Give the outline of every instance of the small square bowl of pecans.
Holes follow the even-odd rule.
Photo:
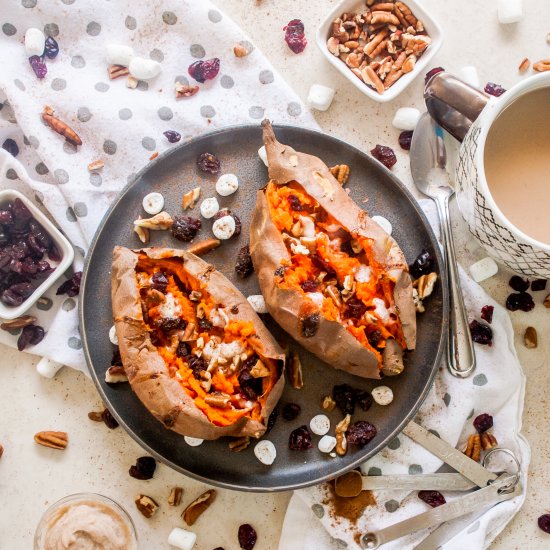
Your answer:
[[[443,41],[441,29],[437,23],[417,1],[411,0],[404,2],[392,0],[344,0],[332,11],[318,29],[316,40],[318,46],[329,62],[367,96],[378,102],[388,102],[397,97],[418,75],[423,73],[433,57],[441,46]]]

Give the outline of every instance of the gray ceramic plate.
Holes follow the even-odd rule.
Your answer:
[[[80,321],[85,353],[93,379],[105,403],[120,423],[145,450],[173,468],[197,479],[228,488],[251,491],[271,491],[293,489],[318,483],[341,474],[372,456],[393,440],[422,403],[433,381],[443,347],[447,321],[447,299],[444,285],[438,284],[425,313],[418,318],[418,348],[406,356],[406,370],[400,377],[385,379],[383,383],[391,387],[395,396],[393,403],[386,407],[375,405],[367,412],[357,409],[353,420],[367,419],[378,428],[378,436],[364,448],[352,450],[344,458],[331,458],[317,450],[318,436],[313,436],[314,448],[304,452],[288,450],[289,433],[321,412],[320,401],[337,384],[347,383],[359,389],[371,389],[381,382],[365,380],[335,370],[300,348],[304,374],[304,389],[298,390],[286,387],[278,408],[289,402],[299,403],[303,409],[296,420],[289,422],[279,417],[268,437],[277,447],[277,459],[271,467],[264,466],[254,457],[253,444],[241,453],[229,452],[227,439],[204,443],[198,447],[189,447],[182,437],[164,428],[146,409],[132,392],[128,384],[106,385],[103,375],[110,364],[113,348],[108,339],[108,331],[112,324],[110,293],[110,270],[112,251],[115,244],[138,248],[140,244],[132,229],[132,222],[142,211],[142,198],[151,191],[161,192],[165,198],[165,209],[173,215],[181,214],[181,200],[184,192],[198,185],[202,188],[201,198],[215,195],[215,177],[199,171],[195,162],[198,154],[208,151],[221,158],[223,172],[237,173],[241,183],[238,192],[229,197],[218,197],[222,207],[229,207],[240,216],[243,223],[242,234],[204,257],[231,280],[246,296],[260,292],[254,275],[242,282],[234,273],[236,252],[247,242],[249,221],[257,189],[267,182],[267,171],[256,153],[262,142],[260,126],[242,126],[224,129],[176,146],[147,166],[126,188],[104,218],[88,254],[81,291]],[[393,225],[393,234],[410,263],[424,247],[435,255],[440,273],[441,257],[431,228],[416,202],[397,179],[376,161],[350,145],[324,134],[294,127],[275,127],[278,139],[302,151],[317,155],[329,165],[347,163],[352,172],[347,186],[353,198],[370,213],[385,216]],[[151,245],[177,247],[184,244],[172,238],[169,232],[151,232]],[[267,314],[263,320],[278,340],[292,342]],[[210,223],[204,220],[200,238],[211,237]],[[333,428],[343,416],[337,409],[329,414]],[[192,214],[199,216],[197,205]]]

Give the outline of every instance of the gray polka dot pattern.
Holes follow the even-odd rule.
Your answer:
[[[129,120],[132,116],[132,111],[128,108],[122,108],[124,109],[120,109],[118,114],[120,119],[123,120]]]
[[[190,47],[190,52],[192,57],[200,59],[204,58],[206,54],[205,50],[203,46],[199,44],[192,44]]]
[[[264,115],[264,108],[259,106],[252,106],[249,110],[249,116],[254,119],[262,119]]]
[[[127,16],[125,20],[125,25],[127,29],[131,30],[135,30],[137,26],[137,23],[135,18],[131,16]]]
[[[301,113],[301,107],[299,103],[295,102],[290,102],[288,105],[287,109],[287,113],[291,116],[299,116]]]
[[[337,546],[335,547],[339,550],[343,550],[347,548],[348,546],[348,544],[344,541],[340,539],[336,538],[335,538],[331,536],[331,543]]]
[[[272,71],[270,70],[262,70],[259,75],[259,79],[260,83],[265,84],[269,84],[273,82],[274,80],[274,75]]]
[[[47,36],[55,37],[59,35],[59,26],[55,23],[49,23],[44,26],[44,34]]]
[[[146,136],[142,139],[141,143],[144,148],[149,151],[153,151],[156,147],[156,143],[154,139]]]
[[[73,298],[69,298],[65,300],[62,305],[62,309],[65,311],[69,311],[73,310],[76,306],[76,303],[74,299]]]
[[[162,51],[156,48],[149,53],[151,59],[156,61],[160,63],[164,60],[164,55]]]
[[[388,501],[384,503],[384,505],[387,511],[391,513],[395,512],[399,507],[399,503],[396,500],[392,499]]]
[[[4,23],[2,27],[2,29],[3,33],[7,36],[12,36],[16,34],[17,30],[15,26],[9,23]]]
[[[77,118],[82,122],[86,122],[90,120],[92,116],[91,112],[90,111],[87,107],[80,107],[77,112]]]
[[[76,1],[74,0],[62,0],[62,3],[67,5],[71,5]]]
[[[101,26],[98,22],[93,21],[87,24],[86,31],[90,36],[96,36],[100,34],[101,30]]]
[[[78,55],[71,57],[71,66],[74,68],[81,68],[85,67],[86,63],[83,57],[79,55]]]
[[[400,448],[401,443],[399,438],[397,437],[396,437],[388,444],[388,448],[392,450],[396,450]]]
[[[423,469],[421,465],[415,464],[411,464],[408,469],[409,476],[410,475],[414,475],[421,474],[423,473]]]
[[[209,20],[214,23],[219,23],[222,19],[222,15],[219,11],[212,9],[213,10],[209,10],[208,15]]]
[[[99,92],[104,93],[108,91],[110,86],[106,83],[102,82],[99,82],[95,84],[94,88]]]
[[[451,397],[450,394],[446,393],[445,393],[443,397],[443,400],[445,404],[447,407],[449,406],[451,401]]]
[[[216,113],[215,108],[209,105],[205,105],[200,108],[200,115],[206,118],[213,118]]]
[[[80,339],[76,337],[70,337],[67,343],[69,347],[73,349],[78,350],[82,348],[82,343]]]
[[[36,303],[36,304],[37,309],[44,311],[50,310],[54,302],[49,298],[45,297],[41,297]]]
[[[228,75],[223,75],[220,79],[220,85],[225,89],[229,89],[233,87],[234,86],[234,82],[233,78]]]
[[[162,15],[163,22],[169,25],[174,25],[177,21],[177,17],[173,12],[169,11],[165,11]]]
[[[67,83],[64,79],[60,78],[56,78],[52,80],[51,88],[56,91],[60,91],[65,89],[67,85]]]
[[[370,467],[367,474],[369,476],[378,476],[382,475],[382,471],[380,468],[376,467]]]
[[[34,136],[29,136],[28,139],[29,144],[34,150],[38,149],[39,145],[39,139]]]
[[[15,170],[11,168],[6,171],[6,178],[10,180],[13,180],[18,179],[18,176]]]
[[[487,384],[488,380],[485,374],[479,374],[474,377],[472,381],[475,386],[483,386]]]
[[[75,203],[73,208],[74,212],[77,217],[86,217],[88,213],[88,210],[86,204],[82,202],[79,202]]]
[[[92,172],[90,175],[89,180],[91,185],[97,187],[101,186],[102,182],[102,178],[100,174],[96,172]]]
[[[37,2],[37,0],[21,0],[21,3],[23,7],[28,8],[33,8],[36,6]]]
[[[64,184],[68,182],[69,180],[69,176],[67,172],[63,169],[55,169],[53,173],[55,178],[59,185],[60,184]]]
[[[108,140],[105,140],[103,145],[103,149],[106,154],[113,155],[116,153],[117,147],[116,143],[110,139],[106,139]]]
[[[26,91],[24,90],[26,89],[23,83],[19,79],[15,79],[14,82],[15,86],[22,91]]]
[[[78,151],[77,147],[73,144],[66,141],[63,144],[63,151],[68,154],[76,154]]]
[[[323,506],[319,504],[313,504],[311,508],[314,515],[318,518],[323,518],[325,511]]]
[[[69,222],[76,222],[77,220],[76,216],[73,209],[70,207],[68,207],[66,211],[66,217]]]
[[[41,162],[37,164],[35,168],[36,172],[40,175],[44,175],[48,173],[49,171],[46,165],[42,162]]]
[[[145,81],[139,81],[137,86],[136,89],[142,91],[147,91],[149,88],[149,84]]]
[[[161,120],[167,121],[173,118],[173,113],[171,109],[168,107],[164,106],[158,109],[158,115]]]

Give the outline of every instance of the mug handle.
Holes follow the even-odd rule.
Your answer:
[[[437,73],[427,82],[424,93],[424,97],[428,112],[438,125],[443,128],[459,141],[462,142],[471,125],[477,118],[489,100],[489,96],[483,92],[471,86],[449,73],[443,71]]]

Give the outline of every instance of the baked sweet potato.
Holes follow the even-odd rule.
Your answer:
[[[214,439],[224,436],[260,436],[265,432],[267,421],[282,392],[284,384],[284,354],[245,298],[224,276],[203,260],[186,251],[156,248],[137,250],[115,247],[112,268],[112,306],[122,361],[132,389],[150,412],[168,428],[180,434],[205,439]]]
[[[416,320],[411,281],[404,255],[394,239],[357,206],[319,158],[299,152],[277,141],[269,121],[263,121],[263,135],[268,159],[270,183],[258,193],[250,231],[250,253],[269,312],[284,329],[303,346],[334,367],[365,378],[380,378],[380,371],[390,376],[403,371],[403,350],[416,347]]]

